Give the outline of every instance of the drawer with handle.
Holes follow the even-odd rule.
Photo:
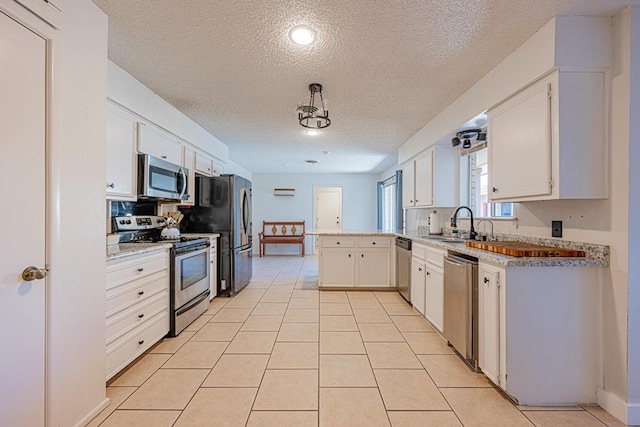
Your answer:
[[[343,247],[348,248],[355,248],[355,238],[351,238],[347,237],[343,238],[337,237],[321,237],[321,247],[328,248],[339,248]]]
[[[169,287],[169,275],[165,272],[161,272],[140,281],[130,282],[118,287],[110,289],[107,293],[106,310],[107,316],[111,315],[116,311],[135,304],[163,291],[168,291]]]
[[[358,247],[363,248],[391,248],[391,239],[386,237],[359,237],[358,240]]]
[[[134,259],[126,259],[118,261],[112,261],[107,264],[107,290],[127,282],[145,277],[160,271],[167,271],[168,263],[167,251],[164,250],[155,254],[142,257],[137,257]]]
[[[108,380],[134,360],[145,351],[167,334],[169,330],[169,317],[168,313],[163,313],[154,317],[115,342],[107,348],[106,355],[106,379]]]
[[[147,321],[155,315],[164,312],[169,313],[169,304],[168,291],[163,291],[144,301],[120,311],[114,313],[106,318],[106,340],[107,344]]]

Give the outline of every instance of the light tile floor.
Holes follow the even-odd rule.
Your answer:
[[[254,259],[254,277],[250,285],[234,298],[214,298],[209,310],[177,337],[163,340],[110,383],[106,390],[111,404],[91,422],[89,426],[241,426],[327,426],[570,426],[623,426],[599,407],[541,408],[517,407],[495,390],[483,375],[471,372],[429,325],[395,292],[321,291],[317,290],[317,257],[299,257],[274,256]]]

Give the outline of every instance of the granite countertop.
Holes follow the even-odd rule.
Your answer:
[[[156,243],[120,243],[116,245],[107,245],[106,250],[106,262],[137,255],[139,255],[172,248],[172,243],[162,242],[158,242]]]
[[[586,257],[514,257],[469,247],[463,242],[448,242],[434,239],[411,232],[399,233],[376,231],[330,231],[325,232],[319,230],[310,232],[306,234],[319,235],[364,236],[374,235],[391,237],[396,236],[408,238],[414,242],[435,247],[440,249],[454,251],[476,257],[480,260],[506,267],[556,267],[560,266],[571,267],[609,267],[609,247],[605,245],[599,245],[595,244],[518,236],[504,236],[505,238],[499,240],[514,240],[543,245],[570,248],[586,251]]]

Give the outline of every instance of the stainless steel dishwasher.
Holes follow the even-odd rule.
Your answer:
[[[400,237],[396,237],[396,283],[398,291],[408,303],[410,303],[411,275],[411,247],[412,243],[410,239]]]
[[[444,317],[443,334],[448,341],[474,370],[478,370],[478,275],[477,271],[478,265],[477,258],[470,257],[463,254],[450,254],[444,258]]]

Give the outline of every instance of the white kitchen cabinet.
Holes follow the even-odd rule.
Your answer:
[[[324,235],[319,237],[319,287],[351,287],[374,288],[389,288],[395,286],[394,254],[392,242],[393,238],[387,236],[363,237],[336,235]]]
[[[490,199],[497,201],[522,201],[535,200],[607,198],[606,140],[605,119],[605,75],[601,72],[560,72],[556,71],[502,102],[488,112],[488,120]]]
[[[423,154],[403,165],[402,195],[403,199],[402,203],[404,208],[423,207],[453,207],[458,205],[458,199],[459,189],[457,189],[459,166],[457,152],[450,147],[442,146],[436,146],[426,150]]]
[[[107,138],[106,193],[107,199],[133,201],[137,201],[137,166],[136,137],[137,121],[134,116],[121,108],[109,102],[107,106]]]
[[[161,159],[177,165],[182,164],[182,145],[178,139],[169,133],[150,124],[138,122],[138,151]]]
[[[391,282],[390,278],[391,266],[391,251],[382,249],[358,249],[356,256],[358,263],[357,267],[358,277],[357,286],[370,287],[389,287]]]
[[[167,249],[147,254],[139,255],[107,262],[106,311],[106,379],[110,379],[168,333],[169,329],[169,257]]]
[[[421,314],[424,315],[425,311],[425,304],[426,300],[425,296],[426,286],[426,262],[416,257],[412,257],[411,282],[411,291],[410,296],[412,306]]]
[[[598,329],[598,270],[592,267],[503,267],[479,261],[479,324],[479,365],[489,378],[520,404],[525,405],[574,404],[578,402],[595,402],[598,383],[597,365],[598,361],[598,336],[592,332]]]
[[[504,275],[504,270],[487,264],[480,264],[478,278],[479,322],[478,329],[479,331],[478,362],[484,374],[492,380],[496,385],[500,385],[500,294],[499,290],[500,282],[500,277]]]
[[[196,151],[195,156],[195,171],[202,175],[211,177],[214,176],[219,176],[220,174],[216,167],[214,159],[210,156],[200,151]]]
[[[426,267],[425,290],[425,308],[424,315],[439,331],[443,332],[444,310],[444,283],[443,268],[435,266],[427,261]]]
[[[355,284],[355,251],[352,249],[321,249],[320,260],[320,287],[353,287]]]
[[[442,332],[443,326],[444,302],[444,287],[443,266],[445,251],[439,249],[424,245],[413,243],[412,250],[411,300],[412,305],[438,330]]]

